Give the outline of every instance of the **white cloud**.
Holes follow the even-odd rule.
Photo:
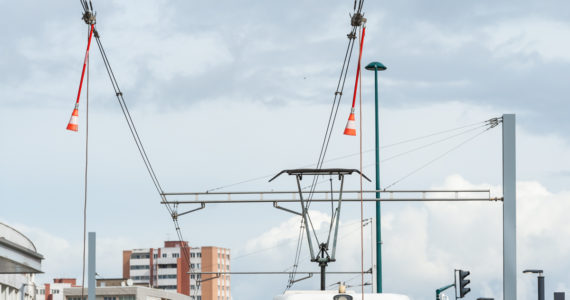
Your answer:
[[[566,37],[570,36],[570,23],[554,20],[534,18],[522,18],[502,21],[495,25],[486,27],[483,31],[487,37],[483,41],[486,45],[496,56],[505,57],[516,55],[523,55],[528,56],[537,55],[545,61],[550,62],[561,61],[570,62],[570,40]]]
[[[415,299],[431,299],[431,295],[435,289],[453,281],[453,268],[463,268],[471,271],[471,297],[491,297],[501,299],[502,289],[501,232],[502,204],[498,202],[483,202],[479,203],[432,203],[416,205],[401,205],[395,210],[384,204],[383,231],[384,291],[408,294]],[[517,222],[518,252],[518,270],[520,274],[524,268],[544,268],[550,281],[547,287],[547,294],[563,289],[570,284],[570,278],[564,275],[570,267],[569,257],[570,249],[570,229],[566,216],[570,208],[570,193],[566,191],[555,193],[550,192],[538,182],[519,181],[517,191],[518,218]],[[330,265],[336,270],[360,270],[360,236],[357,229],[358,220],[344,220],[340,238],[338,261]],[[299,218],[291,218],[247,242],[248,252],[266,246],[274,246],[283,241],[294,240],[298,232]],[[452,189],[491,189],[492,196],[499,194],[502,188],[484,183],[474,184],[459,175],[453,175],[446,178],[443,184],[433,188]],[[259,252],[256,259],[265,262],[264,267],[268,269],[276,265],[283,266],[270,258],[293,256],[293,243],[277,253],[273,250]],[[534,288],[526,275],[518,274],[519,299],[534,299]],[[369,267],[369,234],[367,230],[365,236],[365,266]],[[310,269],[313,264],[304,259],[304,268]],[[321,212],[321,222],[326,223],[328,216]],[[307,283],[294,286],[307,287]]]

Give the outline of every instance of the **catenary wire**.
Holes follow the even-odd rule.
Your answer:
[[[489,124],[485,124],[474,128],[468,129],[461,132],[445,138],[440,139],[436,141],[424,144],[406,151],[398,153],[383,159],[379,162],[383,163],[394,159],[423,149],[452,139],[468,133],[483,127],[493,126]],[[364,170],[372,166],[375,166],[375,162],[364,166]],[[317,183],[317,185],[323,184],[327,181],[324,180]],[[305,190],[312,186],[308,185],[302,188]],[[493,128],[494,127],[488,127],[487,130]]]
[[[493,128],[494,127],[489,127],[491,128],[487,128],[480,132],[466,139],[457,145],[445,152],[441,154],[429,161],[417,168],[398,179],[383,188],[385,190],[397,184],[403,180],[418,172],[428,166],[435,162],[444,157],[448,154],[464,145],[474,139]]]
[[[481,121],[461,126],[432,133],[400,141],[390,144],[381,146],[380,149],[385,149],[409,143],[424,139],[435,136],[441,135],[447,133],[453,132],[462,129],[472,127],[476,125],[480,125],[484,123],[488,122],[488,120],[484,121]],[[245,180],[211,188],[206,190],[206,192],[210,192],[219,190],[247,183],[269,178],[276,174],[272,173],[261,176],[252,178]],[[335,157],[324,161],[326,163],[332,162],[359,155],[359,152],[349,154]],[[301,165],[297,168],[303,168],[315,166],[315,163]],[[363,153],[370,153],[376,150],[373,148],[369,148],[371,149],[364,150]]]
[[[326,154],[335,124],[339,106],[347,76],[354,43],[354,36],[357,26],[353,26],[351,33],[349,36],[349,43],[347,47],[347,51],[337,86],[337,87],[331,108],[325,134],[317,163],[317,169],[321,168]],[[305,211],[308,211],[314,190],[314,186],[318,179],[318,176],[314,176],[312,181],[313,185],[313,188],[309,194],[307,204],[303,205],[306,207]],[[319,245],[318,237],[315,232],[310,216],[307,213],[308,224],[306,226],[310,225],[316,241]],[[359,0],[359,4],[358,13],[360,14],[362,7],[363,0]],[[341,88],[339,92],[339,84]],[[295,275],[293,272],[293,279]],[[333,109],[334,111],[334,118],[333,115]],[[342,79],[342,85],[340,84]],[[338,101],[336,100],[338,95]],[[334,107],[336,102],[336,108]],[[291,280],[289,285],[291,284]]]
[[[86,90],[85,94],[86,98],[86,125],[85,148],[85,159],[84,182],[84,187],[83,220],[83,229],[82,270],[82,281],[81,288],[82,286],[81,299],[84,299],[85,273],[86,247],[87,223],[87,208],[88,186],[88,152],[89,130],[89,82],[90,64],[89,53],[87,53],[86,62],[87,67],[86,72]],[[88,25],[88,36],[90,33],[91,27]]]
[[[113,71],[97,30],[95,30],[94,34],[103,62],[122,111],[138,150],[154,185],[163,202],[166,201],[163,191],[157,176],[145,150],[129,110],[123,96],[123,94],[119,87],[118,82]],[[168,203],[165,206],[173,220],[173,223],[182,248],[184,257],[190,265],[189,249],[184,241],[180,227],[174,210]]]

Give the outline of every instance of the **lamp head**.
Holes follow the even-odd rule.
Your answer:
[[[524,273],[532,273],[541,275],[543,272],[543,270],[535,269],[527,269],[522,272]]]
[[[365,69],[375,71],[373,70],[383,71],[387,69],[388,68],[381,63],[379,62],[370,62],[365,68]]]

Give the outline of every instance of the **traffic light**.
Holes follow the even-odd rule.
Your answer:
[[[466,294],[470,292],[471,289],[467,287],[466,287],[470,282],[470,280],[465,278],[470,275],[470,272],[469,271],[459,270],[459,287],[460,297],[458,298],[463,298]]]

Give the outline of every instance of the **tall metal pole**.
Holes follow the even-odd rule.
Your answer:
[[[503,193],[504,197],[503,206],[503,286],[504,300],[517,300],[516,263],[516,149],[515,126],[515,114],[504,114],[503,117],[503,171]]]
[[[538,300],[545,300],[545,279],[544,275],[540,274],[538,277]]]
[[[381,225],[381,202],[376,200],[375,207],[375,216],[377,220],[376,224],[377,226],[376,234],[377,252],[377,293],[382,293],[382,254]],[[375,160],[376,184],[375,186],[376,190],[380,190],[380,169],[379,162],[380,164],[379,153],[379,122],[378,118],[379,113],[378,96],[378,75],[377,67],[375,67],[375,135]],[[376,199],[380,199],[380,194],[378,191],[376,194]]]
[[[96,232],[88,232],[88,256],[89,254],[88,261],[88,300],[95,300],[96,278],[95,280],[96,268]]]
[[[376,177],[376,190],[380,190],[380,171],[379,138],[379,114],[378,91],[378,71],[386,70],[386,67],[382,64],[378,62],[372,62],[366,66],[366,70],[374,70],[375,78],[375,155]],[[376,256],[377,260],[376,279],[376,293],[382,293],[382,255],[381,246],[382,242],[381,237],[381,202],[376,200]],[[380,199],[380,193],[376,192],[376,199]]]

